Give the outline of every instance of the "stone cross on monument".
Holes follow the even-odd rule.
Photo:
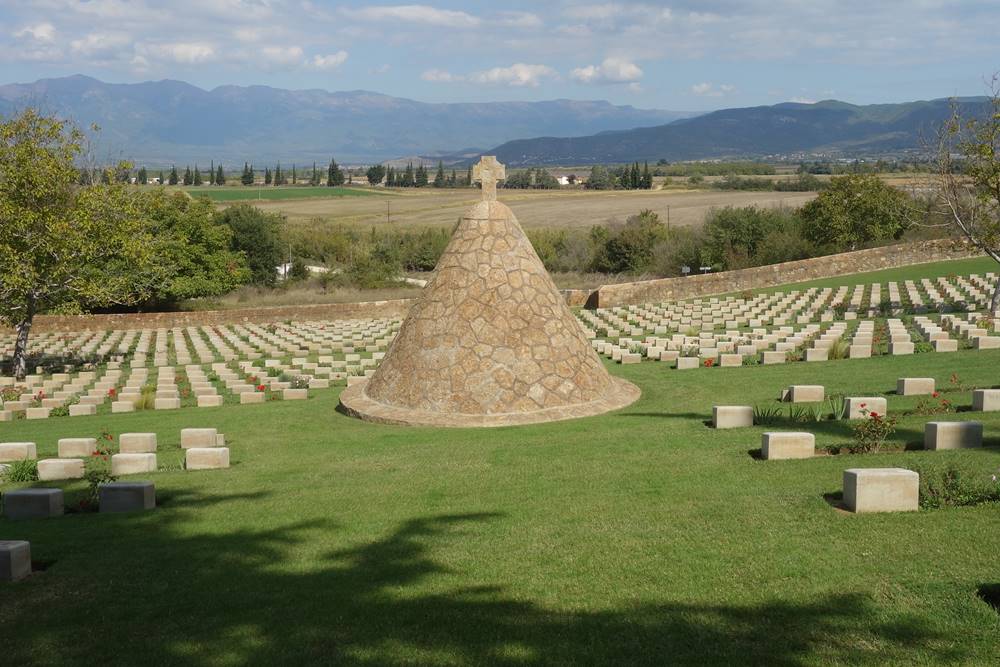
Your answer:
[[[482,156],[479,163],[473,165],[473,180],[482,183],[482,194],[483,200],[488,201],[496,200],[497,196],[496,190],[497,182],[506,178],[505,171],[505,166],[497,161],[495,156]]]

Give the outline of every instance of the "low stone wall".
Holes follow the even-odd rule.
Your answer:
[[[608,307],[677,300],[778,286],[793,283],[931,262],[974,257],[982,254],[976,249],[945,240],[936,240],[916,243],[894,245],[772,265],[717,273],[607,285],[598,288],[591,296],[587,307]]]
[[[316,320],[338,320],[403,317],[409,311],[412,299],[398,299],[367,302],[285,306],[208,311],[107,314],[68,316],[44,315],[35,318],[33,328],[35,332],[123,329],[162,328],[244,323],[268,323],[289,320],[303,321]]]

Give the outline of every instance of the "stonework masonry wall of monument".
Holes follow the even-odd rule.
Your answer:
[[[608,307],[691,298],[772,287],[789,283],[821,279],[924,263],[981,256],[977,250],[947,241],[927,241],[869,249],[767,266],[710,274],[606,285],[594,290],[560,290],[570,307]],[[287,320],[337,320],[367,318],[404,318],[414,301],[410,298],[369,302],[287,306],[208,311],[62,316],[49,315],[35,317],[34,331],[164,328],[242,323],[264,323]]]

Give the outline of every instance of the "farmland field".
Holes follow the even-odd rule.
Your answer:
[[[199,187],[185,188],[185,191],[194,196],[203,196],[217,202],[227,202],[261,200],[274,200],[281,201],[295,199],[302,199],[325,198],[334,199],[346,197],[364,197],[377,194],[371,190],[358,188],[318,186],[320,187],[264,187],[260,188],[240,187]]]
[[[700,224],[708,211],[714,207],[757,205],[763,207],[798,207],[815,197],[813,192],[733,192],[706,190],[669,190],[655,191],[590,191],[574,190],[552,191],[501,191],[498,198],[512,209],[524,227],[587,228],[616,219],[622,221],[644,209],[654,210],[665,223],[687,226]],[[318,218],[341,224],[387,224],[410,226],[450,226],[472,204],[479,199],[479,191],[467,189],[428,190],[381,192],[365,197],[287,199],[258,202],[258,206],[264,210],[282,212],[292,222]]]

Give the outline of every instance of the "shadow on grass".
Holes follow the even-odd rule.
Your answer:
[[[945,638],[916,616],[899,615],[888,622],[867,596],[846,593],[802,602],[775,601],[758,605],[637,602],[621,609],[573,610],[546,608],[492,581],[477,583],[475,572],[460,571],[431,557],[461,552],[461,535],[501,516],[487,513],[419,517],[402,522],[383,538],[311,559],[293,555],[328,538],[335,527],[320,520],[273,528],[194,534],[184,525],[189,514],[165,510],[133,540],[116,540],[114,531],[137,533],[128,522],[89,524],[94,539],[106,539],[105,565],[87,573],[67,571],[67,563],[6,590],[0,632],[10,664],[30,664],[43,653],[47,664],[269,664],[608,664],[723,663],[789,666],[811,660],[849,662],[859,658],[890,660],[926,650],[942,661],[962,660],[962,652],[940,650]],[[89,621],[99,615],[103,627],[130,628],[110,641],[105,633],[88,631]],[[86,595],[59,595],[65,587],[84,587]],[[182,503],[178,495],[169,504]]]

